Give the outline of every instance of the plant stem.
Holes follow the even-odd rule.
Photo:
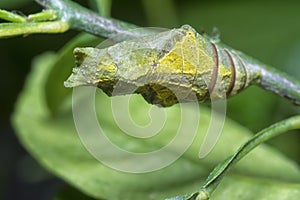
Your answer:
[[[260,74],[260,78],[257,82],[253,83],[263,88],[285,98],[289,100],[296,105],[300,106],[300,82],[284,73],[279,71],[272,67],[267,66],[264,64],[246,55],[242,54],[240,56],[242,57],[245,62],[246,67],[253,70],[258,71],[256,72]]]
[[[9,12],[5,10],[0,9],[0,19],[3,19],[10,22],[20,23],[21,22],[26,22],[26,18],[17,14],[10,12]]]
[[[52,21],[57,19],[57,15],[55,11],[53,10],[47,9],[49,10],[45,10],[39,13],[29,15],[28,17],[28,21],[33,22],[50,21]]]
[[[55,10],[58,14],[61,19],[67,21],[71,27],[75,29],[84,31],[98,36],[109,38],[113,37],[118,34],[126,36],[134,37],[138,37],[142,36],[146,34],[145,30],[139,29],[133,31],[129,30],[132,29],[139,28],[132,24],[126,23],[118,20],[106,18],[100,16],[90,10],[83,7],[71,1],[67,0],[35,0],[40,4],[45,7]]]
[[[194,194],[192,199],[196,199],[200,200],[204,199],[208,199],[211,194],[216,188],[220,183],[224,177],[233,166],[246,155],[252,150],[260,144],[270,139],[283,133],[291,130],[300,129],[300,116],[295,116],[272,125],[258,133],[252,138],[248,141],[242,146],[241,146],[237,152],[225,160],[216,167],[207,178],[206,182],[197,194],[197,196]],[[200,199],[199,195],[203,196]]]
[[[300,85],[299,81],[296,80],[291,77],[287,76],[287,75],[272,68],[262,68],[262,73],[261,80],[259,84],[259,85],[265,89],[273,92],[289,100],[296,105],[300,106]]]
[[[25,35],[37,33],[61,33],[67,31],[69,28],[69,24],[63,21],[55,21],[51,22],[34,22],[14,23],[4,23],[0,24],[0,38],[4,38],[11,37],[19,35]]]

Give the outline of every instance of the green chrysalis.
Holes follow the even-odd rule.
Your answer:
[[[257,84],[298,104],[299,93],[296,92],[288,93],[285,86],[289,86],[292,91],[300,90],[293,82],[292,79],[288,78],[281,73],[273,73],[274,70],[266,68],[258,62],[237,51],[223,45],[213,43],[208,37],[198,34],[191,26],[185,25],[180,28],[166,31],[124,41],[103,49],[95,48],[76,48],[74,51],[77,67],[73,69],[73,73],[65,83],[65,87],[74,87],[84,85],[92,85],[100,88],[109,96],[137,93],[142,95],[149,103],[164,106],[170,106],[179,102],[183,102],[198,101],[202,102],[210,100],[227,98],[236,94],[251,84]],[[283,83],[277,83],[279,79]]]

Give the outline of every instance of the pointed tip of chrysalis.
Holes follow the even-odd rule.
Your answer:
[[[70,88],[74,87],[79,86],[79,84],[75,82],[74,83],[73,76],[72,74],[65,82],[64,80],[64,85],[66,88]]]
[[[97,75],[97,70],[96,68],[98,60],[97,59],[101,53],[102,52],[97,49],[89,47],[85,47],[87,48],[75,48],[73,52],[75,57],[75,61],[76,67],[74,68],[73,69],[72,73],[68,79],[64,82],[64,86],[68,88],[69,88],[86,85],[96,85]]]
[[[97,86],[98,84],[98,73],[96,72],[96,68],[93,66],[82,66],[78,67],[73,68],[73,72],[68,79],[64,82],[64,86],[68,88],[70,88],[80,86]]]
[[[94,66],[83,65],[78,67],[73,68],[73,72],[72,73],[69,77],[64,83],[64,86],[68,88],[87,85],[96,85],[96,75],[95,70],[96,70]]]
[[[75,73],[73,72],[68,79],[64,82],[64,86],[68,88],[76,87],[78,86],[87,85],[87,81],[86,81],[85,77],[77,73]]]

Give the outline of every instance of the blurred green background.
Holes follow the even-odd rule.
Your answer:
[[[189,24],[199,31],[203,29],[210,35],[214,27],[218,29],[222,41],[232,47],[242,51],[295,77],[300,80],[300,27],[299,23],[300,15],[299,11],[300,1],[288,1],[270,0],[260,1],[256,0],[252,1],[230,0],[226,1],[178,0],[134,0],[123,0],[121,1],[113,1],[112,8],[112,16],[116,18],[142,26],[177,27],[183,24]],[[23,86],[27,74],[29,73],[32,59],[37,55],[46,51],[56,51],[79,32],[71,31],[64,34],[54,35],[36,35],[0,40],[0,47],[1,73],[0,85],[2,93],[1,97],[0,126],[0,163],[0,199],[37,199],[51,199],[56,189],[65,184],[46,172],[30,157],[19,143],[10,122],[10,116],[14,109],[14,104]],[[252,87],[228,101],[228,116],[254,132],[259,130],[273,123],[293,115],[300,113],[300,109],[295,107],[285,100],[261,89],[256,87]],[[300,163],[299,150],[300,136],[296,134],[286,134],[268,142],[299,163]],[[40,11],[41,7],[31,0],[1,0],[0,8],[19,11],[26,14]],[[90,2],[83,1],[79,2],[84,6],[94,5]],[[27,176],[31,171],[36,176]]]

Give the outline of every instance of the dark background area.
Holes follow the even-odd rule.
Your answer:
[[[213,27],[217,27],[221,34],[221,39],[227,44],[267,63],[275,66],[299,79],[300,75],[300,37],[299,12],[300,4],[295,1],[239,1],[235,0],[221,1],[177,0],[168,7],[161,6],[160,10],[155,10],[145,1],[122,0],[113,2],[112,13],[113,17],[142,26],[148,26],[175,27],[187,23],[199,30],[204,28],[208,33],[212,32]],[[29,72],[32,60],[35,56],[47,51],[58,51],[68,41],[78,33],[77,31],[70,31],[64,34],[50,35],[33,35],[26,37],[19,37],[0,40],[1,77],[0,82],[1,95],[0,120],[0,199],[39,199],[43,200],[52,199],[53,195],[64,183],[48,173],[34,161],[18,141],[10,122],[10,116],[14,109],[14,105]],[[277,121],[299,113],[300,110],[285,100],[258,88],[254,87],[229,100],[228,109],[228,116],[251,130],[255,132]],[[300,137],[295,134],[286,134],[269,142],[280,149],[291,158],[300,163],[299,150]],[[25,15],[39,11],[41,7],[34,2],[25,0],[19,1],[15,0],[11,1],[6,0],[0,3],[0,7],[4,9],[22,11]],[[87,5],[86,0],[80,3]]]

